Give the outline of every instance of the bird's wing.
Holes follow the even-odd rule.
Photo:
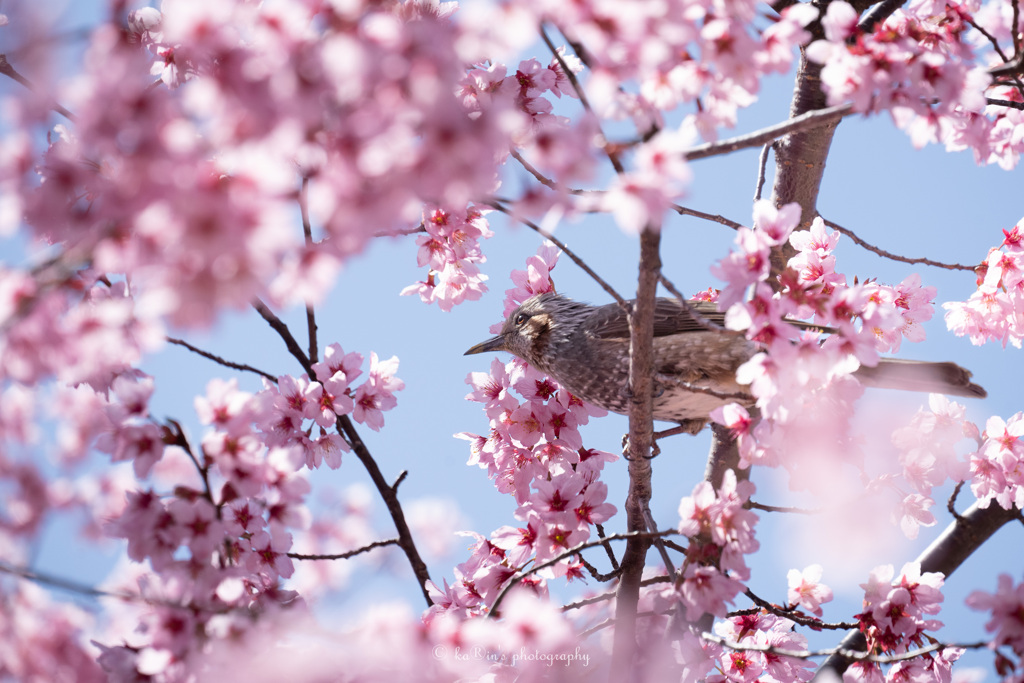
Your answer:
[[[724,324],[724,313],[718,312],[716,304],[707,302],[690,302],[690,306],[685,306],[676,300],[667,298],[657,298],[655,304],[653,334],[658,337],[687,332],[693,332],[719,328]],[[628,339],[630,335],[628,317],[622,308],[616,303],[596,308],[583,324],[587,335],[599,339]],[[633,299],[626,302],[632,306]]]
[[[713,302],[697,301],[687,302],[686,307],[676,299],[664,298],[657,298],[655,304],[653,331],[654,338],[681,333],[724,329],[725,314],[718,310],[717,304]],[[627,315],[619,305],[615,303],[596,308],[584,324],[585,332],[593,338],[604,339],[629,339],[630,333]],[[787,322],[801,329],[813,330],[828,334],[836,331],[831,328],[786,317]],[[634,300],[627,300],[627,304],[632,305]]]

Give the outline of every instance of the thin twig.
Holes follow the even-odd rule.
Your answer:
[[[869,652],[844,650],[840,648],[836,648],[820,650],[792,650],[764,644],[747,644],[737,643],[706,632],[701,634],[702,639],[736,651],[751,651],[801,659],[838,655],[859,661],[866,661],[879,664],[889,664],[913,659],[934,652],[951,648],[964,649],[980,649],[989,647],[990,642],[981,642],[965,644],[941,643],[934,643],[918,649],[892,655],[876,655]]]
[[[858,627],[857,623],[835,623],[825,622],[815,617],[810,617],[791,609],[784,609],[754,594],[751,590],[747,589],[744,594],[760,608],[801,625],[808,626],[816,630],[847,630]]]
[[[692,209],[679,205],[673,204],[670,208],[679,214],[691,216],[718,223],[736,230],[745,227],[740,223],[719,215],[711,214]]]
[[[210,352],[201,349],[181,339],[170,337],[165,337],[169,343],[183,347],[194,353],[223,366],[236,370],[250,372],[261,376],[274,383],[277,383],[277,378],[271,374],[249,365],[232,362],[225,359]]]
[[[498,200],[493,200],[482,202],[522,223],[556,245],[578,266],[594,279],[600,286],[622,306],[627,305],[624,299],[603,279],[592,269],[563,242],[555,237],[550,233],[526,218],[516,215]]]
[[[955,519],[959,520],[961,516],[955,507],[955,503],[966,481],[959,481],[955,486],[947,501],[947,510]]]
[[[610,563],[611,563],[613,570],[617,573],[619,569],[619,565],[618,560],[614,554],[609,543],[606,543],[602,545],[605,549]],[[606,537],[603,525],[599,524],[594,524],[599,538],[604,538]]]
[[[188,610],[191,606],[172,601],[148,597],[139,593],[124,591],[114,591],[101,589],[61,577],[31,569],[27,567],[20,567],[0,561],[0,573],[4,573],[42,585],[93,598],[111,598],[127,602],[137,603]]]
[[[388,231],[379,231],[374,233],[373,237],[377,238],[406,236],[416,234],[427,233],[425,225],[421,222],[417,227],[407,229]]]
[[[997,39],[983,27],[977,23],[970,15],[964,16],[964,20],[990,42],[994,50],[1004,64],[1009,62],[1010,60],[1003,51]]]
[[[749,501],[745,506],[750,509],[755,509],[767,512],[773,512],[797,514],[812,515],[821,514],[821,510],[815,509],[767,505]]]
[[[848,229],[832,221],[825,219],[824,224],[847,236],[860,246],[884,258],[910,264],[921,264],[951,270],[960,270],[973,272],[977,267],[961,264],[952,264],[935,261],[927,258],[915,258],[900,256],[877,247],[867,242]]]
[[[6,53],[0,53],[0,73],[7,76],[29,90],[35,93],[35,88],[30,81],[15,70],[8,60]],[[70,121],[75,121],[75,116],[71,112],[57,102],[54,102],[50,105],[52,110],[62,115]]]
[[[147,601],[141,595],[127,592],[105,590],[46,573],[36,571],[26,567],[20,567],[0,561],[0,572],[8,574],[43,585],[91,597],[113,598],[130,602]]]
[[[551,189],[558,191],[562,191],[576,195],[584,194],[584,191],[577,189],[564,188],[554,181],[545,176],[522,156],[515,148],[510,150],[510,154],[526,171],[532,175],[543,185]]]
[[[597,632],[615,625],[619,619],[616,616],[605,620],[583,631],[579,635],[579,639],[582,640]],[[665,614],[653,611],[640,611],[635,614],[635,618],[664,617],[669,616]],[[614,678],[611,680],[619,680]]]
[[[654,544],[658,551],[666,570],[667,575],[674,581],[676,574],[674,564],[668,554],[666,546],[662,539],[656,537]],[[649,508],[644,510],[644,514],[646,522],[647,531],[656,533],[658,530],[657,525]]]
[[[326,560],[347,559],[380,547],[400,544],[400,538],[392,538],[373,542],[367,545],[354,550],[338,554],[305,554],[289,552],[287,556],[293,559],[304,560]]]
[[[579,560],[595,580],[601,583],[606,583],[616,578],[619,574],[618,569],[613,569],[611,572],[605,573],[600,572],[597,567],[580,555]]]
[[[337,430],[348,442],[370,476],[374,484],[385,503],[399,536],[399,544],[409,561],[428,606],[433,604],[426,585],[430,578],[428,568],[419,553],[405,517],[404,511],[394,489],[389,485],[375,460],[358,433],[348,415],[338,415],[336,422]],[[292,356],[298,360],[300,364],[310,377],[315,376],[311,363],[288,328],[263,302],[256,300],[253,306],[282,339]]]
[[[550,51],[577,95],[584,110],[597,122],[597,129],[601,139],[607,141],[598,119],[595,115],[584,90],[575,75],[566,63],[564,59],[547,34],[543,22],[539,27],[539,32],[543,41]],[[603,147],[605,153],[617,174],[623,174],[625,169],[611,145],[606,142]]]
[[[311,224],[308,211],[308,193],[309,177],[303,177],[300,188],[299,197],[299,204],[305,244],[307,249],[311,249],[313,244]],[[308,353],[310,361],[315,363],[318,359],[317,327],[314,307],[307,303],[306,310],[308,345]]]
[[[257,299],[253,302],[253,307],[270,326],[283,340],[289,352],[299,363],[309,377],[315,377],[310,360],[284,322],[279,318],[261,300]]]
[[[609,591],[609,592],[563,605],[560,609],[564,612],[571,610],[578,609],[603,602],[607,602],[615,599],[616,595],[615,591]],[[645,579],[641,582],[641,586],[645,587],[656,584],[669,582],[669,577],[661,575],[657,576],[651,577]]]
[[[762,148],[759,158],[759,167],[755,190],[754,201],[756,202],[760,200],[762,196],[762,192],[766,181],[766,169],[769,151],[771,150],[773,143],[765,143]]]
[[[204,485],[204,498],[217,509],[218,516],[222,513],[214,499],[212,486],[209,477],[209,467],[200,462],[189,442],[180,423],[172,419],[167,419],[169,427],[165,427],[165,443],[167,443],[168,432],[172,440],[169,443],[182,449],[190,459],[197,471]]]
[[[610,541],[623,540],[639,537],[649,538],[674,535],[680,534],[675,530],[666,530],[654,534],[647,532],[630,532],[610,535],[599,539],[578,544],[543,562],[521,571],[511,577],[496,597],[488,612],[488,616],[493,617],[497,615],[497,611],[501,603],[512,588],[525,578],[541,570],[554,565],[563,560],[572,557],[589,548],[601,546]]]

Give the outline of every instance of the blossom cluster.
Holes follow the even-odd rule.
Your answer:
[[[1012,228],[1004,231],[1004,240],[998,248],[992,248],[978,270],[977,289],[967,301],[944,303],[946,326],[958,336],[969,336],[973,344],[980,345],[990,340],[999,341],[1005,346],[1008,342],[1019,348],[1024,337],[1024,246],[1024,218]]]
[[[509,579],[532,562],[539,563],[558,558],[565,551],[589,539],[594,526],[608,520],[616,511],[606,500],[608,486],[598,479],[604,464],[617,458],[612,454],[585,448],[578,428],[604,411],[588,405],[518,358],[506,363],[494,358],[489,373],[472,372],[466,380],[475,389],[466,398],[483,404],[491,428],[487,437],[469,433],[457,434],[471,443],[470,464],[486,469],[499,491],[513,495],[519,506],[514,515],[524,526],[495,529],[489,539],[476,534],[471,557],[455,569],[456,583],[441,590],[433,587],[434,613],[454,610],[464,614],[485,613]],[[506,292],[506,310],[534,294],[551,291],[550,271],[557,262],[557,250],[547,243],[528,262],[528,270],[513,272],[513,280],[518,286]],[[526,583],[542,591],[544,579],[564,576],[580,578],[584,567],[578,558],[562,558],[544,571],[527,577]]]
[[[777,209],[763,200],[754,206],[754,229],[743,228],[738,232],[735,250],[719,262],[712,272],[727,284],[718,297],[720,307],[727,309],[726,326],[744,332],[763,349],[737,370],[737,381],[750,387],[763,420],[757,424],[742,406],[727,406],[715,412],[713,418],[730,427],[737,437],[744,463],[781,464],[799,474],[797,464],[813,467],[825,460],[820,453],[842,453],[855,458],[856,454],[848,440],[850,404],[863,390],[851,375],[860,367],[877,365],[880,352],[897,350],[903,339],[920,340],[924,335],[920,324],[931,317],[935,288],[922,286],[919,277],[913,274],[896,286],[870,282],[848,284],[845,276],[835,270],[834,250],[840,234],[828,232],[819,216],[806,231],[793,232],[801,214],[795,203]],[[776,293],[767,283],[771,249],[787,242],[797,250],[780,279],[780,291]],[[806,319],[835,331],[823,343],[816,329],[801,329],[792,321]],[[816,478],[807,471],[797,485],[810,486]]]
[[[403,387],[395,375],[397,359],[382,362],[372,353],[368,379],[352,390],[364,358],[333,343],[326,351],[324,361],[313,365],[318,380],[284,376],[255,395],[239,390],[236,381],[211,380],[206,396],[195,399],[200,422],[210,427],[203,438],[201,455],[190,454],[201,476],[195,486],[178,483],[170,497],[151,488],[128,491],[126,507],[108,522],[107,533],[126,541],[128,557],[138,563],[148,562],[154,573],[141,576],[139,586],[147,600],[158,598],[140,617],[146,635],[127,644],[105,648],[100,664],[117,676],[183,667],[207,638],[219,638],[246,628],[247,614],[290,605],[299,595],[281,584],[295,572],[289,553],[292,547],[292,530],[303,530],[311,525],[306,499],[311,487],[300,471],[325,464],[337,468],[348,445],[335,430],[339,416],[348,415],[377,429],[383,424],[382,412],[395,406],[393,392]],[[147,451],[137,446],[139,439],[127,430],[130,414],[118,423],[110,410],[114,460],[132,455],[140,479],[165,456],[165,441],[190,450],[187,440],[151,434]],[[121,412],[132,411],[144,418],[151,383],[127,388],[115,382]],[[320,437],[311,439],[312,427],[302,427],[308,419],[320,427]]]
[[[793,62],[793,50],[811,37],[804,27],[818,15],[815,9],[805,6],[789,7],[763,29],[752,25],[758,10],[755,2],[745,0],[726,5],[719,3],[672,5],[670,9],[657,2],[635,2],[625,17],[615,5],[597,2],[564,6],[556,3],[544,9],[573,41],[586,45],[593,71],[588,87],[600,117],[629,117],[640,132],[662,125],[662,113],[698,100],[701,104],[684,125],[698,129],[706,139],[715,139],[719,126],[734,126],[737,110],[754,102],[762,75],[787,71]],[[617,88],[615,84],[632,80],[638,84],[636,90]]]
[[[1008,170],[1015,167],[1024,148],[1021,133],[1024,117],[1019,109],[986,102],[986,89],[994,100],[1021,102],[1019,89],[1006,85],[991,86],[992,77],[976,57],[976,48],[985,47],[993,34],[1010,35],[1009,14],[1001,11],[999,2],[991,2],[975,14],[976,3],[949,3],[924,0],[898,10],[867,32],[858,24],[858,13],[851,5],[841,0],[830,3],[822,22],[826,37],[808,46],[808,57],[822,65],[822,86],[831,105],[851,101],[861,112],[889,110],[896,125],[906,130],[916,148],[939,141],[950,150],[973,149],[978,163],[996,163]],[[970,30],[973,24],[985,31],[984,37]]]
[[[995,416],[989,418],[978,440],[978,449],[970,455],[970,482],[972,491],[982,506],[986,507],[994,501],[1004,509],[1024,509],[1024,422],[1024,413],[1017,413],[1008,420]]]
[[[485,261],[478,240],[492,235],[481,212],[474,209],[461,214],[435,207],[425,210],[422,224],[426,235],[417,238],[416,242],[419,247],[417,261],[420,267],[429,266],[427,279],[405,288],[401,293],[405,295],[418,294],[425,303],[437,302],[442,311],[450,311],[454,305],[467,300],[477,300],[487,289],[484,282],[488,277],[481,273],[477,264]]]
[[[866,638],[869,651],[891,654],[902,654],[914,648],[926,645],[930,637],[926,632],[940,629],[943,623],[929,617],[939,612],[943,597],[941,590],[945,577],[939,573],[922,572],[918,562],[906,563],[894,581],[894,568],[890,565],[878,567],[872,571],[867,583],[861,585],[865,592],[862,614],[857,615],[860,630]],[[950,647],[940,651],[897,662],[884,679],[878,664],[867,662],[855,662],[844,676],[844,680],[861,681],[905,680],[949,680],[953,663],[961,656],[963,649]]]
[[[992,644],[993,648],[1009,646],[1019,659],[1024,659],[1024,582],[1014,585],[1012,577],[1006,574],[1001,574],[998,579],[997,590],[993,593],[980,590],[973,591],[966,599],[966,603],[971,609],[991,612],[991,618],[986,625],[986,631],[996,633]],[[1008,658],[1004,658],[1003,670],[1010,669]]]
[[[691,496],[682,498],[679,508],[680,521],[679,532],[689,538],[686,568],[681,577],[679,596],[689,621],[694,621],[703,614],[725,617],[726,606],[744,588],[741,582],[750,579],[750,571],[743,556],[755,552],[760,546],[753,533],[757,519],[756,513],[744,507],[755,487],[750,481],[738,481],[734,471],[728,470],[725,475],[717,493],[709,481],[698,482]]]
[[[714,633],[737,648],[724,647],[719,649],[716,665],[718,671],[706,677],[707,683],[720,683],[739,681],[797,682],[810,680],[813,676],[812,663],[805,659],[777,655],[746,648],[772,647],[780,650],[801,651],[807,648],[807,638],[794,630],[795,623],[782,617],[761,612],[731,617],[716,623]]]
[[[930,509],[935,504],[932,491],[947,481],[962,482],[969,476],[967,459],[956,451],[956,445],[968,437],[978,437],[978,428],[965,418],[965,407],[938,394],[931,394],[928,409],[921,409],[902,427],[894,431],[891,438],[898,451],[901,470],[898,477],[883,477],[876,483],[898,492],[901,501],[893,513],[907,538],[917,538],[919,527],[935,525],[936,520]],[[910,491],[903,490],[901,483],[909,485]]]
[[[209,426],[197,453],[175,421],[160,424],[149,411],[154,379],[129,368],[98,389],[85,385],[56,384],[53,389],[61,421],[52,443],[68,471],[86,460],[89,449],[108,453],[112,463],[130,463],[134,476],[119,468],[65,478],[44,478],[39,464],[29,457],[18,459],[16,444],[39,444],[41,435],[33,428],[34,395],[14,384],[4,391],[0,436],[5,443],[3,465],[8,492],[0,537],[8,561],[17,562],[51,510],[80,509],[86,512],[91,536],[122,539],[133,565],[110,589],[138,596],[138,602],[122,608],[121,632],[110,632],[118,644],[103,646],[98,662],[117,681],[158,674],[170,681],[185,674],[209,642],[243,632],[251,623],[251,615],[295,605],[298,595],[281,583],[293,575],[292,533],[310,528],[307,497],[311,487],[300,470],[325,464],[337,468],[348,445],[337,431],[338,417],[347,415],[378,430],[403,383],[394,376],[398,360],[381,361],[372,353],[367,380],[355,385],[364,358],[335,344],[327,348],[324,361],[313,365],[317,379],[283,377],[255,395],[239,390],[236,381],[213,380],[195,404],[200,423]],[[53,621],[36,629],[49,640],[66,631],[64,663],[93,656],[72,642],[86,625],[74,612],[51,607],[34,589],[18,590],[10,598],[34,601],[39,619],[50,613]],[[305,536],[337,538],[336,526],[356,517],[350,514]],[[35,632],[21,615],[23,631],[14,642],[27,644]],[[94,670],[83,665],[83,681]],[[350,532],[351,548],[361,541]],[[170,482],[164,491],[155,482]],[[313,424],[321,430],[314,439]]]

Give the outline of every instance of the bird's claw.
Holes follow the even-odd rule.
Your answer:
[[[629,461],[635,460],[630,454],[630,443],[628,434],[624,434],[622,438],[622,450],[623,458]],[[656,440],[652,437],[651,452],[647,455],[643,457],[646,459],[652,459],[658,456],[661,452]],[[656,437],[658,433],[655,433],[651,436]]]

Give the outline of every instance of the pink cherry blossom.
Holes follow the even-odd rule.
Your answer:
[[[788,572],[787,577],[789,586],[788,599],[791,605],[799,605],[818,617],[822,616],[821,604],[832,601],[833,595],[832,589],[821,582],[823,570],[820,564],[807,566],[803,571],[792,569]]]

